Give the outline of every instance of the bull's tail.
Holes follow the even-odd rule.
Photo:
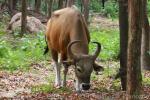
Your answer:
[[[46,35],[45,37],[45,41],[46,43],[45,50],[43,55],[47,54],[49,50],[46,38]]]
[[[45,48],[44,55],[48,53],[49,49],[48,50],[48,46],[45,46]]]

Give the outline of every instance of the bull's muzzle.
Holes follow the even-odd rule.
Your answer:
[[[92,86],[88,83],[82,83],[81,85],[83,90],[87,90],[91,88],[89,87]]]

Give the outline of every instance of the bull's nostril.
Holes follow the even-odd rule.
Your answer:
[[[83,90],[88,90],[90,88],[90,84],[84,83],[82,85]]]

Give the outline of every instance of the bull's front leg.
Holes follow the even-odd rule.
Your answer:
[[[66,78],[68,70],[68,66],[69,67],[67,60],[66,62],[67,58],[67,54],[66,53],[62,51],[61,54],[61,62],[63,65],[64,69],[63,73],[64,75],[62,85],[63,86],[65,87],[66,85]]]
[[[75,86],[76,92],[81,92],[80,85],[80,83],[78,79],[76,78],[75,82]]]
[[[64,75],[63,84],[62,84],[65,88],[66,84],[66,78],[68,70],[68,66],[64,64]]]

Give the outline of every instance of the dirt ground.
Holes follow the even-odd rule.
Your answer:
[[[39,86],[45,84],[49,85],[50,84],[54,84],[54,71],[53,67],[49,67],[52,65],[45,65],[45,62],[43,62],[39,64],[32,64],[30,70],[25,72],[26,71],[16,71],[12,73],[5,71],[0,71],[0,99],[5,99],[5,100],[9,99],[18,100],[52,100],[86,100],[84,99],[93,100],[125,100],[126,95],[124,91],[121,91],[121,90],[120,86],[119,89],[115,89],[115,87],[112,87],[115,80],[111,77],[113,76],[109,76],[109,72],[108,71],[108,76],[102,74],[100,75],[95,75],[96,79],[92,78],[91,84],[92,86],[90,90],[88,91],[84,91],[80,93],[76,93],[74,89],[74,81],[73,83],[74,78],[74,74],[73,67],[69,68],[68,78],[67,85],[68,90],[69,88],[69,93],[68,91],[60,92],[55,92],[51,91],[47,93],[48,92],[37,91],[39,92],[33,92],[33,91],[32,87]],[[145,85],[144,85],[143,89],[143,93],[141,96],[142,99],[140,100],[149,100],[150,98],[150,87]],[[110,62],[100,63],[103,65],[110,66],[108,67],[113,68],[117,69],[117,66],[120,64],[117,62],[112,62],[108,61]],[[146,77],[150,77],[150,72],[144,72],[144,76]],[[53,89],[55,89],[54,87],[52,86]],[[95,74],[94,71],[93,74]],[[58,89],[56,89],[56,90],[60,90]]]
[[[32,93],[32,87],[37,86],[39,86],[45,84],[55,84],[53,83],[54,79],[54,70],[50,62],[49,65],[46,65],[45,62],[41,62],[40,64],[32,64],[29,71],[23,71],[19,70],[14,72],[2,71],[0,71],[0,98],[18,98],[18,97],[27,95],[27,93],[30,97]],[[69,88],[70,88],[74,91],[75,91],[73,86],[74,84],[74,71],[72,67],[70,67],[68,73],[68,84],[67,84]],[[117,62],[116,64],[118,64]],[[62,69],[63,71],[63,68]]]
[[[114,19],[109,19],[105,17],[98,15],[100,14],[95,14],[94,17],[91,18],[90,27],[92,27],[102,29],[118,29],[119,27],[119,23],[117,19],[112,20]]]

